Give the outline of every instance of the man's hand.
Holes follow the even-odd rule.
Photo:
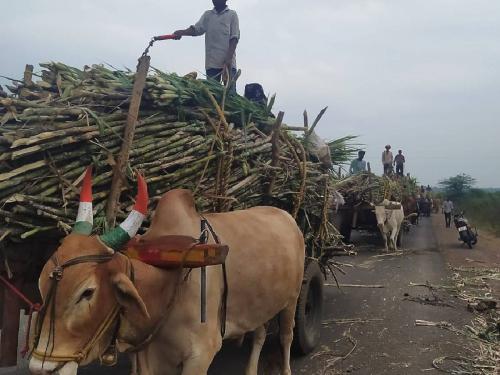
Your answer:
[[[176,36],[176,40],[180,40],[184,34],[184,30],[177,30],[172,34]]]
[[[223,69],[228,71],[229,72],[231,71],[232,65],[232,59],[231,59],[224,61]]]

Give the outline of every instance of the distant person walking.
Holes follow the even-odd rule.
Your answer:
[[[393,167],[394,158],[392,152],[389,150],[391,150],[391,146],[386,144],[385,149],[385,150],[382,154],[382,161],[384,169],[384,175],[389,175],[392,173]]]
[[[214,8],[205,12],[197,23],[184,30],[177,30],[174,33],[179,39],[184,36],[200,36],[205,34],[206,66],[206,71],[207,77],[220,81],[230,80],[231,81],[235,78],[237,73],[236,64],[236,50],[240,37],[239,21],[237,13],[226,5],[227,0],[212,0]],[[237,90],[234,81],[230,89],[233,93]]]
[[[442,210],[445,216],[446,229],[451,227],[451,216],[454,209],[454,206],[452,201],[448,198],[447,197],[443,203],[443,205]]]
[[[405,157],[402,152],[402,150],[399,150],[397,155],[395,156],[394,160],[394,164],[396,167],[396,174],[399,176],[403,177],[404,175],[404,171]]]
[[[358,150],[358,158],[353,160],[351,163],[349,171],[351,175],[358,174],[367,170],[367,163],[363,159],[365,155],[365,151],[360,150],[359,152]]]

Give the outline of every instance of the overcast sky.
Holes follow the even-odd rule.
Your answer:
[[[275,110],[285,110],[285,123],[301,125],[304,108],[314,117],[322,107],[330,106],[317,132],[327,140],[349,134],[360,135],[359,141],[366,145],[367,157],[377,172],[381,171],[381,153],[385,144],[390,143],[395,150],[402,147],[407,157],[407,170],[425,184],[435,184],[438,180],[464,172],[476,177],[480,187],[500,187],[500,164],[495,151],[500,147],[500,0],[231,0],[227,3],[239,13],[242,38],[238,48],[238,63],[243,72],[238,88],[241,93],[245,83],[260,82],[267,92],[278,94]],[[133,68],[151,36],[168,33],[193,24],[212,3],[206,0],[164,1],[156,0],[72,0],[1,0],[0,74],[21,77],[25,64],[54,60],[81,67],[85,64],[102,63]],[[153,65],[164,70],[181,73],[204,70],[204,38],[185,38],[157,44],[151,53]]]

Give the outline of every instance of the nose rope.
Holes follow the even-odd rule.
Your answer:
[[[81,256],[70,260],[60,265],[56,253],[51,259],[55,267],[49,275],[51,282],[47,295],[46,300],[39,313],[36,324],[34,342],[30,355],[42,360],[42,367],[47,359],[55,359],[60,362],[62,359],[69,360],[75,360],[79,362],[85,358],[91,348],[90,347],[104,332],[107,327],[111,324],[118,313],[119,309],[114,308],[101,325],[94,336],[90,339],[85,347],[79,352],[72,356],[52,356],[55,346],[55,315],[57,288],[60,280],[62,280],[65,269],[72,266],[85,263],[98,263],[96,264],[107,263],[113,259],[114,254]],[[49,326],[49,330],[44,353],[40,353],[35,349],[38,347],[45,318],[50,308]]]

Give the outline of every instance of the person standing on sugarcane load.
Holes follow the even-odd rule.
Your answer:
[[[405,176],[404,175],[404,170],[405,158],[403,154],[402,155],[402,150],[399,150],[397,155],[395,156],[394,160],[394,164],[396,167],[396,174],[401,177]]]
[[[351,163],[349,172],[352,175],[358,174],[367,170],[367,166],[366,161],[363,160],[363,159],[365,155],[365,151],[360,150],[359,152],[358,150],[358,158],[353,160]]]
[[[384,175],[389,175],[392,173],[393,169],[393,165],[394,159],[393,155],[391,151],[391,146],[386,144],[385,149],[385,150],[382,154],[382,161],[384,169]]]
[[[173,33],[180,39],[184,36],[198,36],[205,35],[206,64],[206,74],[208,78],[214,79],[220,82],[231,82],[230,91],[236,93],[236,85],[233,81],[237,75],[236,62],[236,49],[240,38],[239,21],[237,13],[226,5],[227,0],[212,0],[214,8],[205,12],[197,23],[184,30],[178,30]]]

